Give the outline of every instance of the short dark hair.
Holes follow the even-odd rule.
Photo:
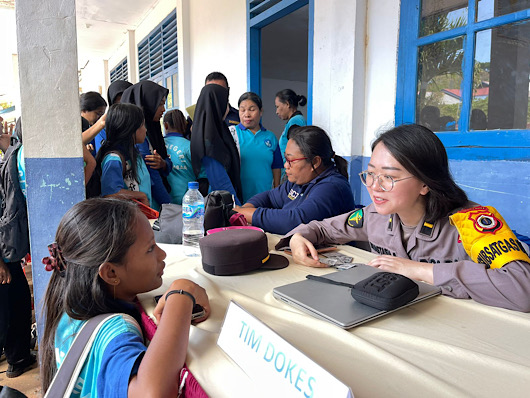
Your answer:
[[[309,126],[295,127],[289,130],[289,140],[293,140],[300,149],[304,157],[306,157],[308,162],[312,164],[313,160],[316,156],[320,157],[324,166],[328,167],[332,165],[334,160],[339,172],[348,179],[348,168],[347,161],[343,158],[335,154],[333,150],[330,138],[324,130],[316,126],[311,125]]]
[[[206,84],[211,81],[216,80],[222,80],[225,82],[227,87],[229,87],[228,82],[226,77],[223,73],[215,71],[207,75],[205,79],[205,84]]]
[[[291,107],[295,109],[299,106],[298,105],[302,106],[306,105],[307,101],[306,97],[302,95],[297,95],[293,90],[289,89],[285,89],[276,93],[276,97],[283,103],[287,104]]]
[[[239,98],[238,102],[238,106],[240,106],[242,101],[249,100],[253,102],[258,106],[259,110],[262,110],[262,101],[260,97],[256,93],[252,92],[247,92],[243,94]]]
[[[99,93],[92,91],[85,93],[81,94],[80,99],[80,108],[81,112],[90,112],[95,110],[101,107],[106,107],[107,103],[103,97]]]
[[[392,155],[404,168],[429,187],[429,191],[426,196],[426,220],[432,222],[446,216],[454,209],[464,206],[468,200],[466,193],[455,183],[450,172],[446,150],[439,138],[429,129],[423,126],[415,124],[409,124],[396,127],[379,135],[371,146],[372,152],[378,144],[382,142]]]

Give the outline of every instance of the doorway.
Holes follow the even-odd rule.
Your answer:
[[[281,90],[289,88],[308,99],[307,105],[299,108],[309,123],[311,119],[312,65],[312,0],[289,2],[292,7],[283,9],[277,8],[274,13],[272,8],[268,10],[270,15],[266,18],[262,17],[259,22],[252,26],[256,17],[249,20],[250,30],[249,50],[250,56],[250,66],[249,89],[259,94],[262,98],[264,111],[262,122],[267,129],[275,133],[278,138],[283,131],[286,122],[276,117],[274,101],[276,93]],[[279,1],[277,7],[285,2]],[[293,5],[297,6],[293,10]]]

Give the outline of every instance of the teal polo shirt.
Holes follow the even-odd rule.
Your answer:
[[[273,178],[272,169],[282,169],[283,163],[277,139],[273,132],[266,130],[262,125],[260,130],[254,134],[240,123],[236,128],[241,161],[241,179],[243,194],[243,202],[245,203],[253,196],[257,194],[272,189]]]
[[[201,172],[197,178],[194,173],[191,160],[190,141],[184,138],[182,134],[175,132],[171,132],[166,134],[164,138],[167,151],[171,159],[173,166],[171,171],[167,178],[171,188],[170,194],[172,199],[172,203],[181,205],[183,196],[184,196],[188,189],[188,182],[195,181],[200,178],[206,178],[206,173],[202,167]]]

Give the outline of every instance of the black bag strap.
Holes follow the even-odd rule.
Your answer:
[[[100,314],[90,319],[85,323],[77,334],[73,342],[46,393],[44,398],[69,397],[73,389],[85,362],[86,358],[90,351],[95,338],[100,329],[106,321],[114,317],[123,315],[125,314],[114,313],[112,314]]]

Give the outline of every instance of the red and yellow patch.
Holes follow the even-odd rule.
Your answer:
[[[459,240],[468,254],[475,262],[484,264],[488,268],[500,268],[509,262],[514,261],[525,261],[530,263],[530,259],[524,250],[521,244],[508,226],[505,221],[495,208],[490,206],[485,207],[481,206],[463,210],[450,216],[450,222],[457,228],[460,235]]]

